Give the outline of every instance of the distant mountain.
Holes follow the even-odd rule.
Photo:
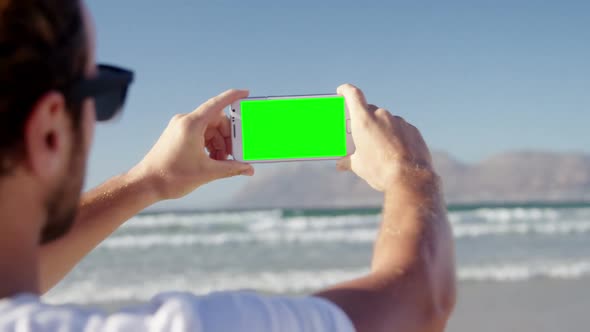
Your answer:
[[[570,201],[574,200],[583,201],[590,200],[590,156],[577,154],[560,154],[544,152],[511,152],[495,156],[475,165],[467,165],[463,172],[456,174],[450,174],[441,169],[440,173],[443,178],[448,201],[468,202],[481,201],[497,202],[502,201]]]
[[[435,168],[443,180],[445,196],[449,203],[484,203],[535,201],[590,201],[590,155],[524,151],[500,154],[476,164],[466,164],[456,160],[446,153],[438,152],[433,153]],[[241,207],[345,207],[376,206],[381,203],[382,195],[372,189],[363,181],[351,173],[341,173],[335,170],[335,162],[306,162],[277,164],[257,170],[258,174],[240,190],[232,200],[232,204]]]

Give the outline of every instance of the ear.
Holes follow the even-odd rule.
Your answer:
[[[43,182],[52,182],[56,177],[61,175],[68,164],[72,143],[71,120],[66,111],[66,103],[63,95],[56,91],[51,91],[42,96],[37,102],[33,108],[24,129],[25,162],[29,172]]]

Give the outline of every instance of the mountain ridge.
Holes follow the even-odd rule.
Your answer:
[[[446,200],[450,204],[521,202],[554,202],[573,201],[590,202],[590,154],[580,153],[563,153],[529,150],[520,150],[501,153],[475,163],[468,163],[457,160],[447,153],[440,151],[433,152],[434,165],[442,180]],[[382,200],[382,194],[373,190],[362,180],[352,173],[342,173],[335,171],[335,162],[298,162],[278,164],[257,171],[257,176],[250,180],[232,199],[232,207],[265,208],[333,208],[379,206]]]

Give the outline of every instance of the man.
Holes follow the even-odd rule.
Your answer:
[[[430,153],[417,129],[383,109],[367,104],[361,91],[349,84],[338,87],[351,112],[356,153],[339,161],[338,169],[353,171],[377,190],[385,192],[383,220],[375,246],[371,272],[366,276],[331,287],[312,296],[295,298],[264,296],[249,292],[225,292],[201,296],[172,293],[157,295],[150,304],[111,314],[68,306],[52,306],[42,303],[39,296],[61,280],[84,256],[133,215],[157,201],[184,196],[207,182],[235,175],[254,175],[250,165],[230,160],[229,123],[222,110],[232,102],[247,96],[248,91],[230,90],[208,101],[190,113],[175,116],[153,148],[136,167],[80,197],[95,121],[111,119],[123,103],[132,73],[117,68],[95,65],[94,28],[85,6],[77,0],[0,0],[0,331],[348,331],[369,332],[392,331],[443,331],[455,301],[455,285],[452,238],[437,177],[432,169]]]

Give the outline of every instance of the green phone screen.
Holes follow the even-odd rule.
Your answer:
[[[247,161],[283,159],[324,158],[339,157],[347,155],[346,136],[346,123],[345,100],[340,96],[328,96],[324,97],[301,97],[280,99],[252,100],[241,100],[241,111],[243,159]]]

